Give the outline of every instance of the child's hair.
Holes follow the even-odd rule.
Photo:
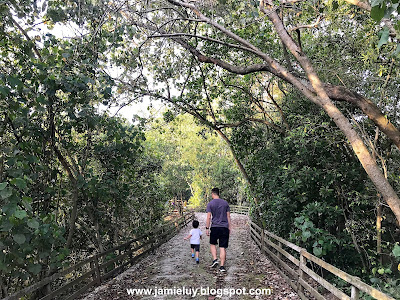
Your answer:
[[[194,228],[198,228],[199,226],[199,221],[197,220],[193,220],[193,223],[192,224]]]

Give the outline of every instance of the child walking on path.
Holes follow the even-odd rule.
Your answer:
[[[193,225],[193,229],[191,229],[190,234],[186,237],[183,239],[186,240],[190,238],[190,242],[191,248],[192,258],[196,257],[196,263],[199,264],[199,255],[200,245],[200,241],[202,237],[202,233],[200,229],[198,228],[199,226],[199,221],[195,220],[193,220],[192,227]]]

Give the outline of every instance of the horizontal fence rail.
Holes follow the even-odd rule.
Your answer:
[[[250,207],[246,206],[233,205],[229,205],[230,207],[230,212],[233,213],[241,214],[245,215],[249,215],[250,209]],[[198,207],[194,207],[190,205],[189,205],[184,209],[187,211],[204,212],[206,212],[206,207],[202,206]]]
[[[230,205],[230,212],[233,213],[248,215],[249,215],[250,209],[250,207],[246,206]]]
[[[125,243],[103,252],[92,256],[70,267],[48,277],[3,299],[4,300],[17,300],[24,296],[32,296],[37,291],[50,284],[53,289],[47,295],[39,297],[35,297],[35,299],[45,300],[56,299],[71,300],[76,298],[91,287],[99,284],[122,271],[133,264],[140,258],[154,250],[174,236],[178,231],[192,221],[194,216],[191,212],[187,212],[179,218],[172,220],[160,227],[149,231],[136,238]]]
[[[322,287],[327,291],[335,296],[339,299],[348,300],[355,300],[360,299],[360,291],[379,300],[395,300],[395,299],[364,283],[360,279],[341,270],[311,254],[304,249],[264,229],[250,220],[250,233],[252,238],[264,254],[269,255],[273,260],[272,262],[282,277],[286,280],[302,299],[309,299],[306,293],[319,300],[327,299],[314,286]],[[351,296],[348,295],[334,286],[311,269],[309,267],[311,263],[320,267],[348,283],[351,288]]]

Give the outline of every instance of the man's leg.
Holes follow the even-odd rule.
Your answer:
[[[218,265],[217,254],[217,250],[216,246],[218,243],[218,228],[215,228],[211,227],[210,231],[210,251],[213,258],[213,261],[210,267],[214,268]]]
[[[214,261],[215,260],[217,259],[217,252],[216,245],[212,244],[210,244],[210,251]]]
[[[224,266],[226,258],[226,248],[222,247],[219,248],[220,252],[220,266]]]
[[[224,273],[226,270],[224,266],[225,265],[226,257],[226,248],[228,247],[229,241],[229,229],[227,228],[222,228],[221,231],[221,236],[219,241],[220,253],[220,271]]]

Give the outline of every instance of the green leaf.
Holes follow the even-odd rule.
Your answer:
[[[371,283],[376,284],[374,283],[379,283],[380,281],[380,279],[378,278],[373,277],[371,278],[370,279]],[[376,271],[376,269],[374,274],[375,276]]]
[[[393,249],[392,251],[393,255],[397,258],[400,258],[400,246],[397,244],[396,244]]]
[[[371,7],[375,7],[376,6],[381,5],[384,0],[371,0],[370,3]]]
[[[376,271],[381,275],[383,275],[385,273],[385,269],[383,268],[381,268]]]
[[[11,196],[12,194],[12,190],[10,188],[6,188],[0,191],[0,197],[3,199],[5,199]]]
[[[373,6],[371,9],[371,18],[378,22],[384,17],[385,13],[386,5],[385,4],[381,5]]]
[[[25,235],[23,234],[14,234],[13,237],[14,241],[18,243],[19,244],[23,244],[26,240]]]
[[[2,182],[4,183],[0,183],[0,191],[1,191],[6,187],[8,183],[6,182]]]
[[[6,97],[7,97],[10,91],[9,88],[4,86],[0,86],[0,94],[1,94]]]
[[[386,44],[389,38],[389,28],[387,27],[386,26],[382,32],[380,40],[378,44],[378,49],[385,44]]]
[[[44,252],[40,252],[39,254],[39,258],[42,259],[50,256],[50,253],[45,251]]]
[[[395,51],[393,55],[396,56],[399,54],[400,54],[400,42],[397,46]]]
[[[23,210],[17,210],[14,214],[15,217],[19,219],[22,219],[26,217],[27,216],[27,212]]]
[[[42,270],[42,266],[39,264],[31,264],[28,266],[28,270],[35,275],[36,275]]]
[[[12,230],[13,224],[7,221],[8,222],[3,223],[1,227],[0,231],[10,231],[11,228]]]
[[[8,81],[12,87],[18,86],[22,86],[22,83],[20,79],[19,81],[19,78],[11,76],[9,76],[8,79]]]
[[[28,211],[32,211],[32,206],[31,208],[30,202],[32,202],[32,199],[29,197],[25,197],[25,195],[22,199],[22,203],[26,210]]]
[[[311,232],[309,231],[304,231],[302,234],[303,237],[307,239],[310,237],[311,237]]]
[[[6,272],[7,272],[8,269],[6,264],[4,264],[1,260],[0,262],[0,270]]]
[[[392,13],[397,10],[398,6],[399,6],[397,2],[396,4],[393,4],[390,6],[385,10],[385,14],[384,18],[388,18],[388,19],[390,18]]]
[[[27,224],[30,228],[37,229],[39,226],[39,222],[37,220],[33,219],[32,219],[28,221]]]
[[[25,190],[27,186],[26,181],[24,179],[20,178],[15,178],[9,183],[13,184],[19,188],[23,190]]]
[[[313,252],[315,256],[321,256],[322,254],[322,247],[314,247],[313,250]]]

